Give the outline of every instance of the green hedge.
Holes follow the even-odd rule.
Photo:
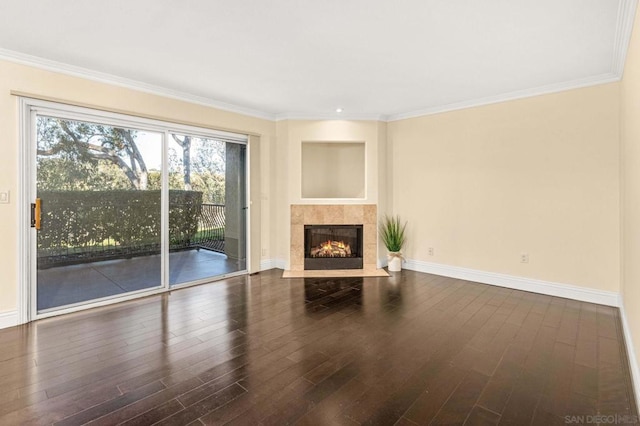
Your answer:
[[[42,218],[41,229],[38,233],[39,257],[44,256],[79,255],[90,252],[127,252],[134,253],[140,251],[159,250],[161,240],[160,191],[108,190],[110,191],[39,191],[38,197],[42,199]],[[198,222],[202,207],[202,192],[192,191],[170,190],[169,220],[171,248],[187,247],[198,230]]]

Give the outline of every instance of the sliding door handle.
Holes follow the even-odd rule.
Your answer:
[[[35,203],[31,203],[31,227],[37,229],[35,230],[40,230],[41,226],[41,200],[40,198],[36,198]]]

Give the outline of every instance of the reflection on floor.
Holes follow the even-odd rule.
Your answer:
[[[148,256],[96,262],[38,270],[37,300],[38,311],[48,309],[154,287],[161,286],[161,258],[159,254]],[[228,259],[226,255],[206,250],[192,250],[172,253],[169,257],[170,277],[170,285],[179,284],[244,270],[246,266],[245,262]]]

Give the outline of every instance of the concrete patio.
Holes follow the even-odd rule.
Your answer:
[[[37,306],[39,311],[136,291],[161,286],[161,256],[153,255],[56,267],[38,270]],[[247,262],[231,260],[225,255],[207,250],[190,250],[170,253],[169,260],[169,273],[170,285],[175,285],[245,270]]]

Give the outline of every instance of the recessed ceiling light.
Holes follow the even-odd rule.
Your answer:
[[[344,110],[341,108],[337,108],[336,111],[336,113],[340,113]]]

